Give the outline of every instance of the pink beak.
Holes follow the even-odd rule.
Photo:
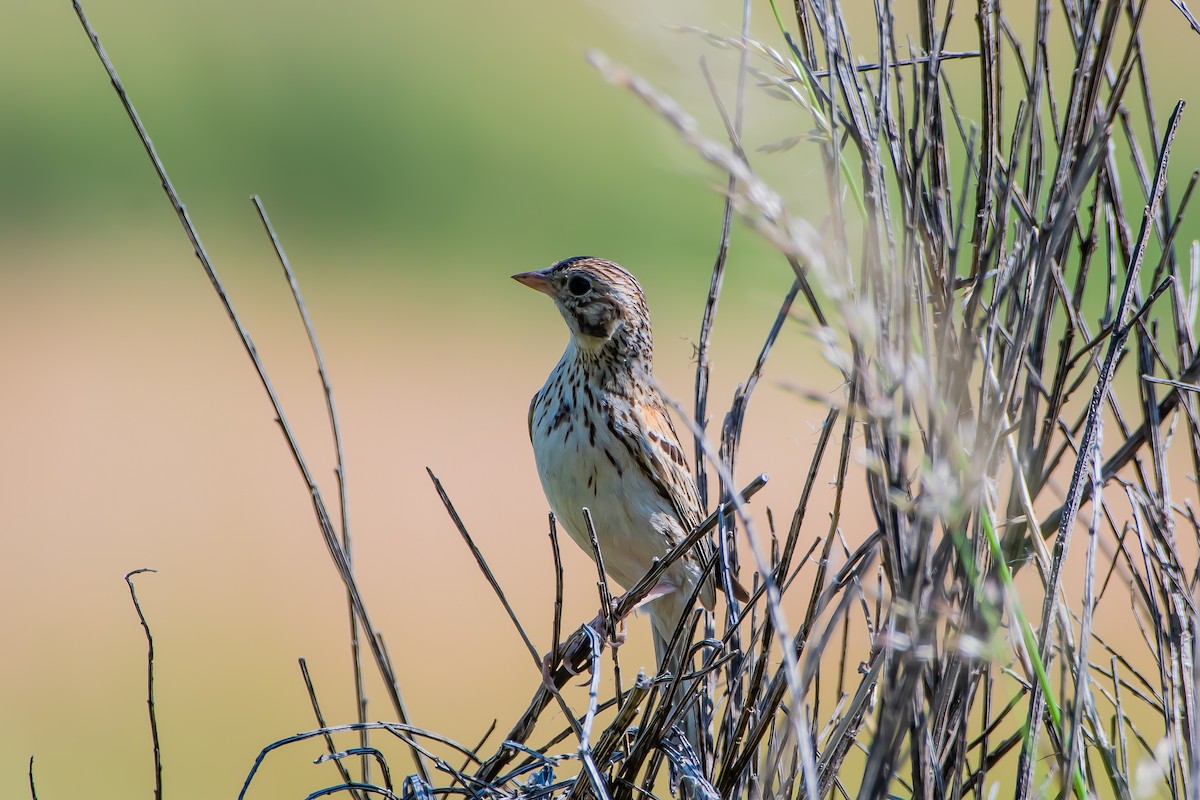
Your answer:
[[[555,291],[546,273],[550,271],[548,270],[535,271],[520,273],[512,276],[513,279],[531,288],[548,295],[555,296]]]

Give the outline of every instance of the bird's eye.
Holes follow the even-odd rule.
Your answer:
[[[591,282],[585,277],[579,275],[575,275],[568,280],[567,287],[568,291],[574,296],[579,297],[587,293],[591,288]]]

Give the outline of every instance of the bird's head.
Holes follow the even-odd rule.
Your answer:
[[[614,349],[624,357],[639,355],[649,358],[651,348],[650,319],[643,291],[637,280],[627,271],[616,263],[595,257],[579,256],[563,260],[543,270],[522,273],[512,276],[516,280],[553,298],[569,329],[576,346],[581,352],[595,354],[607,349]]]

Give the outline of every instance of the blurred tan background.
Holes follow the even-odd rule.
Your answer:
[[[721,218],[720,180],[629,95],[602,82],[582,56],[595,46],[653,78],[720,135],[696,62],[705,54],[725,91],[732,89],[735,57],[662,26],[689,23],[732,34],[741,4],[538,3],[458,4],[215,2],[192,4],[91,0],[86,6],[264,358],[327,498],[336,496],[323,402],[300,322],[247,197],[261,195],[293,262],[323,346],[343,424],[355,555],[366,602],[388,641],[414,721],[472,745],[496,716],[504,731],[532,693],[539,676],[434,495],[423,467],[437,471],[541,648],[548,647],[553,579],[542,496],[527,441],[526,404],[560,354],[567,333],[551,304],[507,278],[576,253],[608,255],[641,277],[655,314],[660,380],[690,407],[693,348]],[[137,582],[155,636],[159,717],[169,797],[234,796],[260,747],[314,724],[295,661],[307,656],[329,721],[353,718],[344,597],[313,520],[310,503],[257,380],[67,2],[7,0],[0,16],[0,339],[5,370],[1,430],[5,520],[0,575],[0,797],[25,797],[27,758],[33,753],[40,797],[147,795],[153,778],[144,702],[144,641],[120,576],[139,566],[159,569]],[[783,380],[830,393],[838,388],[801,324],[788,325],[750,413],[741,472],[773,475],[754,508],[789,518],[824,410],[782,389]],[[712,406],[717,418],[747,370],[791,278],[784,263],[739,227],[717,328]],[[1197,40],[1167,6],[1150,11],[1163,116],[1197,63]],[[254,796],[299,796],[336,780],[315,743],[269,761]],[[819,217],[823,185],[808,151],[766,156],[801,211]],[[593,566],[565,541],[570,626],[596,612]],[[805,129],[806,120],[751,92],[753,146]],[[643,621],[632,627],[626,668],[652,662]],[[1196,136],[1189,133],[1175,159],[1183,175],[1197,162]],[[852,510],[842,527],[852,544],[871,530]],[[381,689],[371,681],[372,717],[392,718]],[[759,33],[770,37],[769,6],[755,3]],[[805,540],[823,532],[828,519],[817,513]]]

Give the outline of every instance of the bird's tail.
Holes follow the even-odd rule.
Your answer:
[[[680,635],[683,640],[677,643],[673,653],[669,653],[671,643],[677,629],[688,614],[687,598],[679,596],[684,592],[675,591],[647,604],[652,628],[656,662],[659,675],[679,675],[689,671],[684,659],[690,645],[686,630]],[[677,713],[681,705],[687,707],[677,723],[694,751],[700,764],[707,764],[711,751],[711,742],[709,736],[708,716],[705,712],[703,698],[693,685],[695,681],[684,681],[679,684],[672,716]]]

